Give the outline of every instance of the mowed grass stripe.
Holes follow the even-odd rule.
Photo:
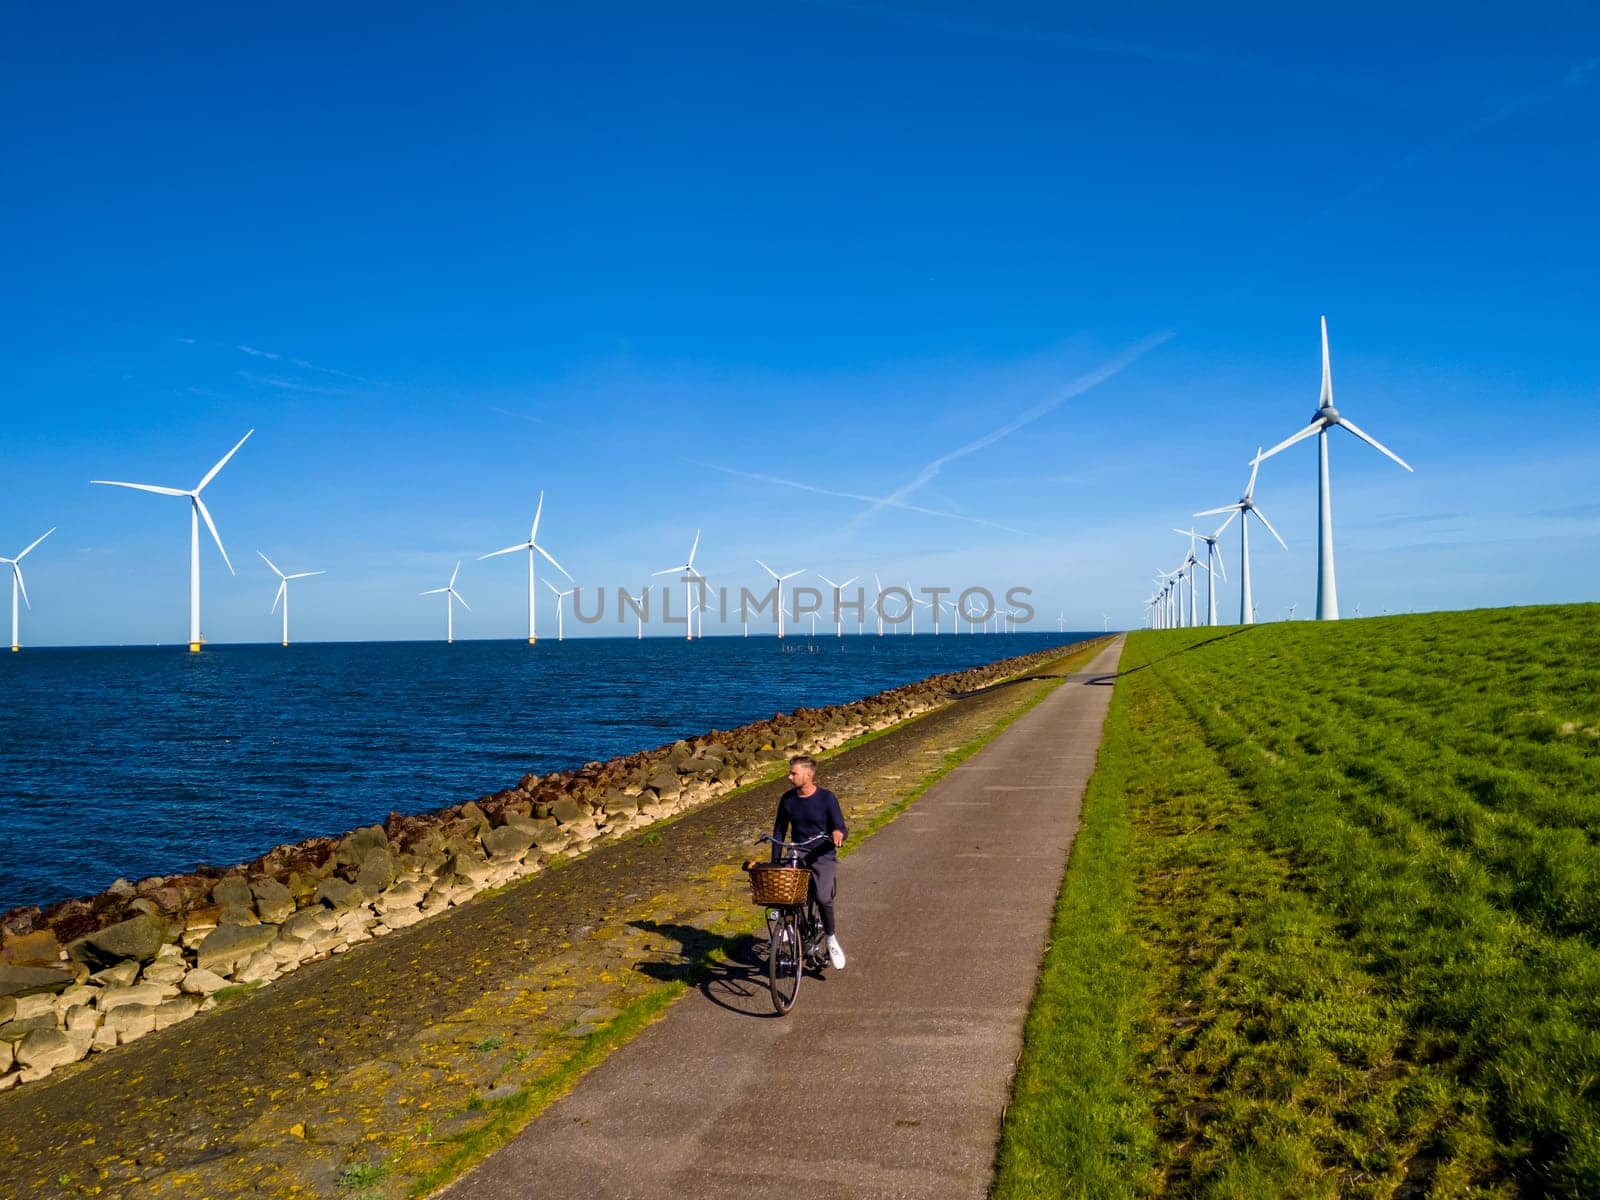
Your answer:
[[[1000,1156],[997,1195],[1600,1195],[1600,878],[1600,673],[1584,643],[1600,609],[1571,606],[1219,631],[1174,631],[1131,638],[1063,891]]]

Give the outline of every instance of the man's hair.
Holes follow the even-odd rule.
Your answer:
[[[790,763],[791,767],[796,766],[804,766],[809,768],[814,772],[816,767],[816,763],[815,759],[807,755],[799,755],[791,758]]]

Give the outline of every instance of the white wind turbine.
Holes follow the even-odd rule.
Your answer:
[[[910,635],[915,637],[916,629],[916,606],[932,608],[932,601],[920,599],[916,597],[909,581],[906,586],[908,594],[912,597],[912,602],[909,610],[911,619]]]
[[[1225,583],[1226,577],[1221,556],[1217,549],[1219,537],[1226,523],[1211,535],[1199,534],[1192,528],[1187,531],[1174,528],[1174,532],[1190,537],[1192,546],[1194,538],[1203,541],[1207,547],[1207,557],[1203,565],[1208,572],[1208,610],[1207,625],[1213,627],[1218,626],[1218,619],[1216,603],[1216,582],[1219,576]]]
[[[447,644],[453,644],[453,603],[458,602],[470,612],[470,606],[454,587],[461,564],[458,560],[447,587],[432,589],[419,593],[419,595],[446,594],[447,620]]]
[[[685,606],[686,640],[694,640],[694,626],[695,609],[692,594],[693,585],[697,579],[704,580],[694,570],[694,559],[700,539],[701,531],[697,530],[686,563],[663,569],[652,573],[652,577],[683,573],[685,588]]]
[[[1190,538],[1190,549],[1184,563],[1190,574],[1190,627],[1198,626],[1196,590],[1199,578],[1194,572],[1195,568],[1206,570],[1208,577],[1208,625],[1216,626],[1215,575],[1211,564],[1216,540],[1215,535],[1208,538],[1199,534],[1192,528],[1186,531],[1174,527],[1173,532]],[[1207,560],[1202,563],[1195,555],[1195,544],[1198,539],[1206,541],[1208,549]]]
[[[203,518],[231,574],[235,574],[213,520],[199,495],[244,443],[254,433],[251,428],[226,455],[213,466],[193,489],[188,490],[120,481],[92,480],[92,484],[123,487],[164,495],[189,497],[191,504],[190,621],[189,650],[197,653],[201,647],[199,541],[198,533],[199,521]]]
[[[1342,427],[1410,472],[1414,469],[1397,455],[1345,418],[1333,404],[1330,360],[1325,315],[1321,322],[1322,354],[1322,378],[1319,405],[1308,426],[1263,453],[1258,450],[1257,462],[1269,458],[1297,442],[1314,435],[1318,437],[1319,463],[1319,512],[1317,620],[1337,620],[1339,616],[1335,578],[1327,432],[1334,427]]]
[[[642,589],[638,597],[626,597],[634,604],[637,626],[636,640],[643,640],[643,614],[646,594],[648,589]]]
[[[804,573],[804,568],[781,575],[760,560],[756,560],[758,565],[775,580],[777,593],[777,636],[781,639],[784,635],[784,612],[782,600],[783,586],[784,582]]]
[[[289,646],[288,619],[288,597],[287,584],[289,580],[306,578],[327,573],[323,570],[285,574],[264,554],[258,550],[258,555],[280,579],[280,584],[269,613],[276,610],[280,600],[283,606],[282,623],[282,646]]]
[[[834,609],[836,628],[836,637],[842,637],[842,615],[841,611],[842,589],[856,583],[859,577],[853,577],[841,583],[836,583],[826,576],[819,573],[819,577],[833,589]]]
[[[573,576],[536,541],[542,512],[543,492],[540,491],[529,537],[526,542],[516,544],[478,557],[480,561],[489,558],[526,550],[528,555],[528,614],[529,626],[528,641],[530,645],[536,644],[536,603],[535,552],[541,555],[572,582]]]
[[[545,580],[545,586],[554,593],[557,599],[558,643],[564,641],[563,603],[566,597],[574,594],[576,588],[564,590],[559,589]]]
[[[54,532],[56,527],[52,527],[13,558],[0,557],[0,562],[12,566],[11,641],[11,651],[16,652],[20,651],[18,596],[20,590],[22,600],[31,612],[31,603],[28,599],[19,561]]]
[[[874,573],[875,594],[874,605],[877,627],[877,635],[882,638],[884,630],[884,620],[882,608],[882,601],[884,590],[878,574]]]
[[[1241,521],[1241,575],[1240,624],[1251,624],[1255,619],[1251,588],[1249,544],[1249,517],[1253,516],[1260,521],[1285,550],[1287,545],[1253,501],[1253,493],[1262,457],[1258,446],[1258,455],[1252,462],[1252,472],[1243,495],[1239,502],[1192,514],[1198,516],[1230,514],[1212,536],[1219,537],[1237,516]]]

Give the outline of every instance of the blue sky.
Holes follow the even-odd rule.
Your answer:
[[[460,637],[515,637],[525,629],[525,575],[517,559],[471,560],[524,534],[538,490],[547,492],[543,543],[585,584],[639,586],[705,529],[700,565],[723,583],[756,583],[755,561],[932,583],[1032,586],[1041,613],[1079,627],[1138,623],[1152,570],[1177,564],[1189,513],[1237,499],[1253,452],[1303,426],[1317,403],[1319,315],[1327,313],[1339,407],[1418,468],[1413,476],[1343,435],[1332,446],[1340,593],[1345,613],[1594,599],[1600,584],[1594,205],[1600,182],[1600,14],[1582,4],[1408,14],[1392,6],[1216,14],[1173,4],[1075,14],[1050,5],[685,4],[439,12],[435,6],[279,6],[268,15],[179,6],[17,13],[0,54],[5,289],[0,300],[0,554],[59,528],[29,559],[25,643],[178,642],[186,631],[187,520],[182,501],[88,486],[90,477],[190,486],[249,427],[258,431],[206,494],[239,575],[204,547],[205,634],[214,641],[270,640],[274,583],[253,550],[289,569],[327,569],[295,594],[297,639],[437,637],[442,615],[417,595],[462,566]],[[1291,548],[1252,541],[1262,618],[1315,595],[1315,449],[1307,442],[1265,466],[1256,496]]]

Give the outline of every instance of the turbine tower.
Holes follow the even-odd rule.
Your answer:
[[[1333,404],[1330,359],[1325,315],[1321,321],[1322,355],[1322,378],[1319,405],[1308,426],[1262,454],[1258,449],[1257,462],[1269,458],[1297,442],[1314,435],[1318,437],[1319,467],[1319,510],[1317,620],[1337,620],[1339,616],[1335,575],[1327,433],[1333,427],[1342,427],[1410,472],[1414,469],[1398,456],[1344,417]]]
[[[430,589],[418,595],[446,594],[447,620],[447,644],[453,644],[453,603],[458,602],[470,612],[470,606],[454,587],[461,563],[458,561],[447,586],[443,588]]]
[[[784,613],[782,601],[783,583],[805,572],[804,568],[781,575],[760,560],[756,560],[758,565],[775,580],[777,593],[777,635],[780,640],[784,637]]]
[[[545,580],[545,586],[553,592],[557,598],[558,644],[564,640],[563,602],[567,596],[571,595],[575,592],[576,588],[564,590],[559,589]]]
[[[253,433],[251,428],[226,455],[213,466],[193,489],[187,490],[144,484],[102,480],[91,480],[92,484],[123,487],[164,495],[189,497],[191,504],[190,611],[189,649],[193,653],[201,649],[199,539],[198,534],[199,522],[203,518],[231,574],[235,574],[213,520],[202,499],[200,494]]]
[[[696,579],[704,579],[695,572],[693,565],[702,531],[697,529],[686,563],[663,569],[652,573],[652,578],[682,572],[684,576],[685,590],[685,606],[686,640],[693,640],[695,627],[694,623],[695,611],[691,588]]]
[[[529,536],[526,542],[516,544],[479,557],[479,561],[524,550],[528,552],[528,614],[529,626],[528,641],[530,645],[536,644],[536,601],[535,552],[542,556],[572,582],[574,577],[536,541],[542,511],[543,493],[541,489]]]
[[[1252,624],[1254,620],[1254,605],[1252,600],[1248,533],[1250,515],[1259,520],[1286,551],[1287,545],[1253,501],[1253,494],[1262,457],[1259,447],[1257,456],[1252,462],[1252,472],[1241,500],[1236,503],[1192,514],[1196,516],[1230,514],[1212,536],[1219,537],[1237,516],[1241,519],[1241,577],[1240,624]]]
[[[836,637],[842,637],[842,616],[841,609],[842,589],[858,581],[859,577],[853,577],[841,583],[836,583],[826,576],[819,573],[819,577],[834,590],[834,604],[836,628]]]
[[[20,591],[22,600],[31,612],[31,603],[28,599],[19,561],[54,532],[56,527],[52,527],[13,558],[0,557],[0,562],[12,566],[11,641],[11,652],[20,651],[18,596]]]
[[[282,626],[282,644],[285,648],[290,644],[288,628],[288,600],[287,581],[310,577],[327,573],[323,570],[285,574],[262,552],[258,550],[258,555],[280,579],[280,585],[269,613],[276,610],[279,602],[283,603]]]

